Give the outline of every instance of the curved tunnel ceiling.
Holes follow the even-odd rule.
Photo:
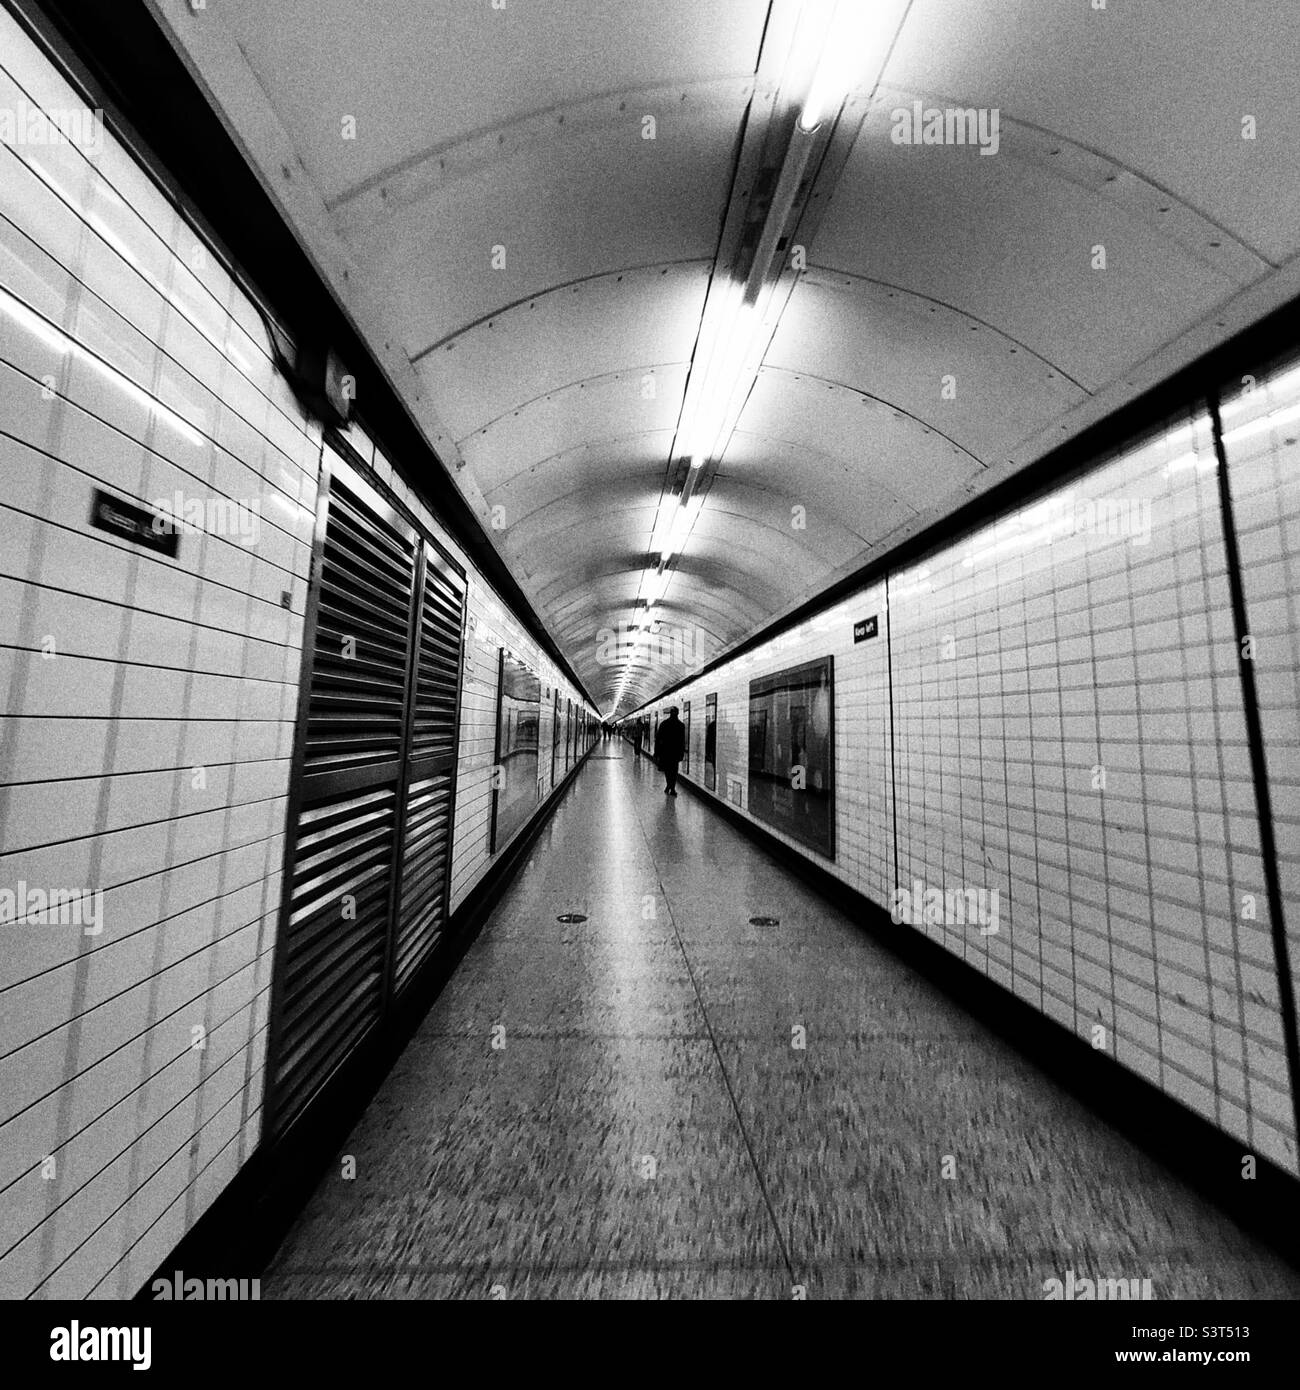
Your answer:
[[[790,55],[819,0],[570,0],[539,6],[489,0],[228,0],[195,13],[184,0],[150,2],[596,701],[628,711],[687,672],[681,660],[714,655],[1028,463],[1300,292],[1300,109],[1293,90],[1300,10],[1291,0],[1226,0],[1213,6],[1042,5],[1041,0],[873,0],[873,41],[839,114],[823,124],[795,202],[764,328],[766,347],[725,449],[700,476],[701,506],[655,610],[665,631],[689,630],[688,653],[638,650],[621,685],[607,638],[634,616],[661,498],[685,476],[677,434],[707,307],[742,264],[774,181],[802,79]],[[895,113],[913,106],[997,110],[997,148],[897,143]]]

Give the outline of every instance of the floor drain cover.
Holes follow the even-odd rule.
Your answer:
[[[767,927],[779,925],[779,919],[774,917],[766,916],[754,916],[749,919],[749,924],[754,926]]]
[[[563,913],[556,918],[558,922],[567,924],[574,923],[581,923],[588,920],[586,914],[576,913]]]

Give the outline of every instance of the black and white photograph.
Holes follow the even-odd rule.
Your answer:
[[[730,1303],[708,1343],[784,1379],[747,1323],[753,1303],[855,1305],[821,1349],[897,1374],[1134,1375],[1142,1365],[1293,1376],[1300,1235],[1300,15],[1298,0],[0,0],[0,1373],[19,1385],[131,1371],[186,1385],[197,1377],[509,1374],[504,1358],[558,1345],[573,1303]],[[812,1311],[791,1307],[769,1331],[806,1359]],[[643,1342],[655,1332],[586,1319],[575,1337]],[[680,1351],[660,1374],[711,1373]]]

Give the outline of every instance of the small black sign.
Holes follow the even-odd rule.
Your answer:
[[[177,556],[179,545],[179,532],[172,517],[125,501],[99,489],[94,489],[90,522],[94,527],[173,558]]]
[[[878,614],[854,623],[854,642],[857,643],[874,638],[878,635]]]

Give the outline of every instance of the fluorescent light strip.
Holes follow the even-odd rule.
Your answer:
[[[678,506],[667,533],[657,547],[663,561],[667,561],[681,548],[693,527],[701,509],[703,498],[698,497],[683,505]]]
[[[688,385],[688,395],[678,433],[678,455],[690,457],[693,467],[703,466],[704,459],[700,451],[707,425],[704,420],[709,387],[715,376],[714,363],[721,360],[721,346],[732,338],[735,323],[743,303],[743,285],[737,281],[728,281],[710,295],[706,308],[706,317]]]
[[[745,287],[735,281],[721,293],[706,353],[697,356],[688,388],[689,398],[680,427],[678,455],[688,457],[692,470],[720,457],[762,363],[752,360],[763,344],[763,318],[757,303],[744,300]],[[798,82],[797,69],[812,71],[798,123],[805,133],[812,131],[846,99],[862,71],[865,58],[874,52],[881,10],[872,0],[805,0],[784,79]],[[797,71],[794,78],[788,77],[791,66]]]
[[[660,601],[669,581],[670,575],[665,571],[647,571],[643,584],[642,596],[646,599],[647,609],[653,608]]]
[[[864,54],[870,50],[871,29],[878,16],[878,6],[870,0],[838,0],[827,24],[819,58],[802,107],[798,123],[802,131],[812,133],[827,118],[835,115],[852,90],[862,70]]]
[[[680,453],[688,456],[692,469],[698,469],[715,455],[720,436],[726,424],[737,388],[744,376],[755,347],[761,320],[756,305],[741,302],[742,286],[734,283],[729,294],[722,327],[715,337],[711,351],[692,398],[691,423],[683,432]]]
[[[652,552],[659,551],[666,542],[679,506],[677,497],[666,493],[660,501],[653,529],[650,547]]]

